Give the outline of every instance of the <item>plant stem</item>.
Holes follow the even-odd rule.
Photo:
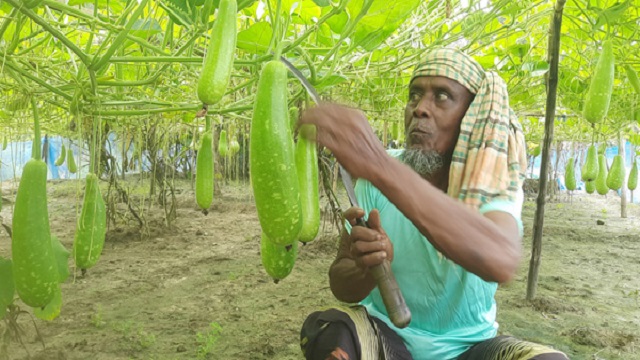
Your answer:
[[[40,130],[39,117],[37,105],[37,102],[34,97],[31,97],[31,104],[33,112],[34,120],[34,139],[32,145],[32,159],[41,160],[41,137]]]
[[[33,21],[39,25],[45,30],[50,33],[59,40],[67,47],[78,56],[78,57],[83,63],[88,64],[89,62],[89,57],[72,42],[58,30],[49,25],[49,23],[44,19],[31,10],[26,8],[17,0],[3,0],[10,5],[19,10]]]

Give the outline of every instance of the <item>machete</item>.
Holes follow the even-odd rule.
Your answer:
[[[382,263],[370,268],[370,270],[376,282],[388,314],[390,319],[395,326],[399,328],[404,328],[411,322],[411,314],[406,304],[391,268],[389,261],[385,259]],[[313,86],[299,70],[290,62],[285,58],[281,56],[280,59],[300,82],[316,105],[320,103],[320,98],[317,92]],[[351,175],[340,165],[339,167],[342,180],[348,196],[351,206],[358,206]],[[361,226],[368,227],[367,223],[361,217],[356,220],[356,226]]]

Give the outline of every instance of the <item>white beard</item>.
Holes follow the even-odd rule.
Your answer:
[[[441,169],[443,166],[443,159],[441,155],[434,150],[409,149],[405,149],[401,156],[402,161],[423,177],[427,177]]]

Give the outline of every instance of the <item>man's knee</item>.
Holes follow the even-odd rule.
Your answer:
[[[337,314],[330,311],[312,313],[305,321],[301,330],[301,348],[304,355],[307,360],[355,360],[359,358],[358,351],[358,347],[351,327],[341,319],[336,319]]]

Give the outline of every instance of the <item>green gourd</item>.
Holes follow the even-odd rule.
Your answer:
[[[196,160],[196,183],[195,192],[197,205],[204,210],[208,209],[211,205],[213,200],[214,182],[214,162],[213,158],[212,131],[209,118],[207,118],[207,125],[204,133],[202,137]]]
[[[565,185],[567,189],[571,191],[576,189],[576,182],[574,164],[574,159],[572,156],[567,162],[566,166],[565,167]]]
[[[299,111],[298,107],[294,106],[293,106],[289,108],[290,115],[289,113],[290,119],[290,128],[292,133],[294,133],[296,128],[299,117]]]
[[[606,183],[606,181],[608,174],[607,163],[605,155],[598,155],[599,170],[595,183],[597,192],[601,195],[605,195],[608,193],[609,189]]]
[[[229,147],[230,155],[232,156],[236,154],[240,149],[240,146],[238,142],[234,136],[230,142]]]
[[[606,180],[607,186],[610,189],[616,191],[621,188],[624,182],[626,173],[624,163],[624,158],[620,155],[616,155],[614,158]]]
[[[638,95],[640,95],[640,80],[637,74],[630,64],[625,64],[624,67],[628,78],[630,83]]]
[[[18,294],[24,303],[32,307],[43,307],[51,301],[58,285],[58,274],[52,247],[48,215],[46,186],[47,172],[47,166],[44,161],[33,158],[25,164],[16,197],[12,227],[12,255],[15,286]],[[33,155],[40,157],[39,153]]]
[[[627,184],[628,189],[632,191],[636,189],[637,188],[638,180],[638,170],[637,161],[634,159],[633,165],[632,165],[628,180],[628,186]]]
[[[273,243],[262,231],[261,240],[261,258],[263,266],[269,276],[273,277],[275,284],[289,275],[294,267],[298,251],[298,242],[296,241],[288,245],[281,245]]]
[[[300,127],[300,135],[297,140],[295,153],[297,170],[300,188],[300,198],[302,209],[302,226],[297,240],[304,242],[308,242],[314,240],[319,230],[320,218],[319,191],[318,162],[316,142],[308,139],[316,139],[316,129],[314,125],[305,124]]]
[[[56,165],[54,166],[62,166],[65,161],[67,153],[66,148],[64,144],[62,144],[61,149],[60,155],[59,156],[56,160],[54,164]]]
[[[596,189],[595,180],[591,180],[593,181],[588,181],[585,183],[585,187],[586,191],[588,194],[592,194],[594,193]]]
[[[77,171],[77,167],[75,161],[73,152],[71,148],[68,148],[67,151],[67,167],[69,171],[71,174],[75,174]]]
[[[592,181],[596,179],[598,175],[598,170],[599,168],[597,150],[595,145],[591,145],[588,149],[586,159],[581,170],[581,179],[584,181]]]
[[[615,71],[613,49],[613,45],[611,40],[605,40],[602,45],[602,49],[589,85],[584,105],[583,114],[586,120],[592,124],[599,122],[606,116],[609,108],[613,86]]]
[[[197,87],[197,94],[199,99],[205,104],[211,105],[219,102],[226,91],[230,78],[233,66],[237,37],[237,4],[236,0],[219,0],[218,13],[211,30],[209,42],[206,55],[204,59],[204,63]]]
[[[261,228],[270,240],[279,245],[288,245],[297,240],[302,224],[302,214],[299,184],[296,171],[293,139],[290,129],[289,115],[287,99],[287,69],[283,63],[273,59],[265,65],[260,75],[250,132],[250,177]]]
[[[4,136],[3,139],[2,150],[6,150],[8,146],[8,140],[7,136]]]
[[[5,317],[7,307],[12,304],[15,294],[15,288],[13,274],[13,268],[11,260],[0,257],[0,279],[2,279],[0,282],[0,321]]]
[[[73,253],[76,266],[81,269],[88,269],[95,265],[101,254],[104,244],[106,232],[106,207],[99,188],[98,177],[92,173],[88,173],[85,180],[85,190],[81,214],[76,229],[73,247]]]
[[[228,155],[228,154],[227,134],[226,130],[221,130],[219,139],[218,150],[219,155],[224,158]]]

